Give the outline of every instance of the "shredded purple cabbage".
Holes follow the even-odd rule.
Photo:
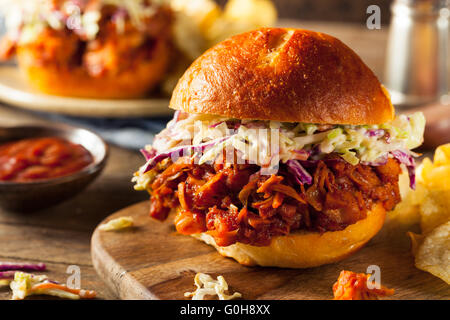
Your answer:
[[[414,159],[412,156],[401,150],[394,150],[396,151],[392,151],[389,153],[401,163],[405,165],[408,171],[408,173],[410,181],[410,185],[411,189],[415,190],[416,185],[415,172],[415,164]]]
[[[144,156],[147,161],[154,157],[155,155],[156,157],[156,150],[152,149],[152,152],[147,151],[149,150],[144,149],[140,149],[141,154]]]
[[[46,281],[46,282],[54,284],[62,284],[60,282],[53,280],[48,279],[44,281]]]
[[[24,263],[4,262],[0,262],[0,271],[20,270],[27,271],[45,271],[47,266],[43,263],[38,263],[34,264],[30,263]]]
[[[406,166],[415,166],[415,163],[413,157],[405,152],[401,150],[397,150],[389,152],[394,156],[394,157]]]
[[[223,123],[225,122],[223,121],[219,121],[221,122],[218,122],[214,124],[209,126],[209,128],[214,128]]]
[[[148,160],[143,169],[142,169],[144,174],[154,168],[157,164],[163,160],[172,156],[172,155],[179,154],[182,150],[184,153],[184,149],[188,149],[189,145],[184,147],[176,148],[170,150],[166,152],[160,153]]]
[[[312,177],[304,168],[300,163],[299,161],[295,160],[289,160],[286,162],[289,172],[290,170],[292,174],[293,172],[294,177],[297,182],[298,183],[302,185],[305,184],[312,184]]]
[[[397,159],[400,163],[404,164],[407,168],[410,181],[410,187],[414,190],[416,186],[415,169],[415,163],[413,157],[407,153],[401,150],[397,150],[390,152],[393,157]],[[321,160],[297,160],[298,163],[302,165],[302,167],[311,168],[316,167],[319,161],[323,161],[328,164],[337,162],[342,161],[346,161],[342,159],[323,159]],[[374,166],[378,166],[385,165],[388,159],[387,155],[379,158],[373,162],[360,162],[364,165]],[[289,160],[287,165],[292,169],[289,165]]]
[[[206,148],[222,142],[230,138],[232,136],[227,136],[229,137],[224,137],[216,139],[197,145],[186,145],[173,148],[165,152],[160,153],[155,156],[147,161],[142,170],[143,174],[147,172],[154,168],[158,163],[167,158],[172,157],[178,155],[178,156],[183,155],[192,154],[196,152],[204,152]]]
[[[370,129],[372,130],[368,130],[367,133],[369,136],[370,137],[383,137],[385,134],[385,130],[381,129]]]

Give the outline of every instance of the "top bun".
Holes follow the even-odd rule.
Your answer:
[[[180,79],[174,91],[170,104],[171,108],[191,113],[221,115],[229,118],[329,124],[381,124],[394,118],[394,110],[387,92],[370,69],[364,63],[356,53],[339,40],[326,34],[306,30],[279,28],[263,28],[235,36],[218,44],[207,51],[195,61]]]

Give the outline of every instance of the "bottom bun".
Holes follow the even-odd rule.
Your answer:
[[[314,267],[339,261],[347,257],[359,249],[373,237],[375,236],[382,227],[385,219],[386,212],[382,205],[378,204],[368,213],[366,218],[355,223],[340,231],[328,232],[323,233],[300,231],[284,236],[273,237],[270,245],[261,247],[238,243],[225,247],[221,247],[216,244],[213,237],[207,233],[196,234],[192,235],[196,238],[206,243],[215,247],[221,255],[233,258],[243,265],[251,266],[255,265],[290,268],[303,268]]]
[[[136,66],[129,70],[124,70],[117,74],[94,77],[90,76],[83,67],[71,68],[61,68],[54,64],[41,65],[35,61],[35,56],[33,50],[26,47],[19,47],[17,51],[17,56],[20,69],[24,72],[25,76],[32,87],[47,94],[62,96],[101,99],[122,99],[143,97],[161,81],[166,72],[169,58],[169,50],[167,44],[163,41],[158,41],[153,53],[151,60],[140,61]]]

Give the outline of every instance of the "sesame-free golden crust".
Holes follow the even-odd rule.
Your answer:
[[[170,104],[171,108],[191,113],[213,114],[233,118],[333,124],[381,124],[394,118],[394,110],[387,93],[371,70],[367,67],[357,54],[339,40],[326,34],[306,30],[277,28],[264,28],[235,36],[220,43],[207,51],[192,64],[179,81],[174,91]]]

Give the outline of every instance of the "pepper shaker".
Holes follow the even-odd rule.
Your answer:
[[[391,7],[392,14],[388,42],[385,75],[385,85],[390,93],[393,104],[402,107],[415,106],[435,101],[448,94],[448,90],[450,67],[448,43],[450,10],[449,9],[450,0],[395,0]]]

